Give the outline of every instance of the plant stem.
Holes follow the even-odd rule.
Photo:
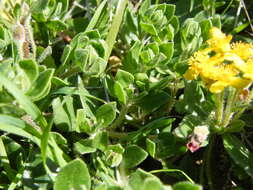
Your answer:
[[[170,90],[172,90],[171,95],[171,99],[167,106],[167,112],[168,116],[171,111],[176,102],[176,97],[175,97],[178,90],[177,83],[178,85],[178,80],[176,79],[174,83],[173,88]]]
[[[222,93],[216,94],[215,94],[216,110],[216,117],[218,125],[220,125],[223,118],[223,114],[224,104],[223,102],[224,98],[224,91],[220,92]]]
[[[231,88],[229,91],[226,107],[225,111],[224,112],[224,118],[222,124],[223,127],[225,127],[229,124],[230,120],[231,112],[234,104],[239,92],[239,90],[235,90]]]
[[[117,139],[120,139],[126,137],[128,134],[124,132],[109,131],[108,130],[109,137]]]
[[[116,126],[119,126],[123,121],[127,112],[128,108],[128,106],[126,105],[122,105],[121,110],[118,117],[112,124],[108,129],[112,130],[116,128],[118,127]]]
[[[205,169],[206,165],[205,161],[202,163],[202,165],[200,171],[200,175],[199,180],[200,184],[204,184],[205,178]],[[203,160],[205,160],[206,160],[207,154],[204,154]]]
[[[215,189],[213,184],[212,177],[212,169],[211,171],[212,165],[212,160],[211,162],[212,156],[212,151],[215,140],[215,136],[211,136],[209,141],[208,148],[206,151],[207,151],[206,161],[205,166],[206,164],[206,174],[208,182],[208,185],[210,190],[214,190]]]
[[[240,119],[239,118],[243,112],[247,109],[247,107],[243,107],[241,110],[236,113],[233,119],[234,120]],[[246,105],[249,104],[253,97],[253,88],[250,92],[250,94],[246,102],[245,103]]]
[[[184,171],[177,169],[160,169],[156,170],[153,170],[148,173],[154,174],[153,173],[168,172],[178,172],[182,174],[182,176],[183,174],[185,178],[190,182],[194,184],[194,182]]]

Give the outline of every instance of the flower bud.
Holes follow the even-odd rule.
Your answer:
[[[190,136],[190,138],[186,146],[187,146],[188,149],[192,152],[194,152],[198,150],[204,143],[207,139],[209,134],[209,130],[207,126],[198,126],[194,128],[193,132]]]

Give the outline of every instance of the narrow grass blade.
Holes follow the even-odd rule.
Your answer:
[[[11,182],[12,180],[15,176],[13,171],[10,165],[10,164],[7,153],[6,152],[4,144],[2,140],[2,137],[0,137],[0,159],[4,169],[6,172],[7,176]]]
[[[105,60],[109,60],[108,59],[111,53],[116,40],[117,35],[119,31],[120,26],[123,18],[125,8],[127,4],[128,0],[119,0],[115,15],[107,37],[106,40],[106,42],[108,46],[107,50],[105,54]]]
[[[94,28],[98,21],[105,7],[107,0],[104,0],[98,7],[96,11],[88,25],[85,30],[85,32],[89,31],[90,30],[94,29]]]

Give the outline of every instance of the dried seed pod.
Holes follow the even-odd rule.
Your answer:
[[[18,23],[14,25],[12,30],[13,32],[13,37],[15,41],[21,44],[25,42],[26,36],[25,28],[19,23]]]
[[[122,65],[121,60],[119,57],[115,56],[111,56],[108,61],[109,65],[109,69],[110,69],[112,73],[116,73],[119,67]]]
[[[240,102],[241,101],[246,101],[249,97],[249,90],[248,89],[245,89],[241,90],[241,91],[239,95]]]

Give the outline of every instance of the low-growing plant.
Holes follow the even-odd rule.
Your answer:
[[[222,1],[149,0],[138,1],[130,0],[96,0],[91,1],[77,0],[1,0],[0,5],[0,152],[0,188],[11,190],[17,189],[94,190],[157,190],[243,189],[247,190],[252,188],[253,167],[252,122],[251,114],[253,93],[252,86],[253,77],[252,12],[253,2],[241,0]]]

